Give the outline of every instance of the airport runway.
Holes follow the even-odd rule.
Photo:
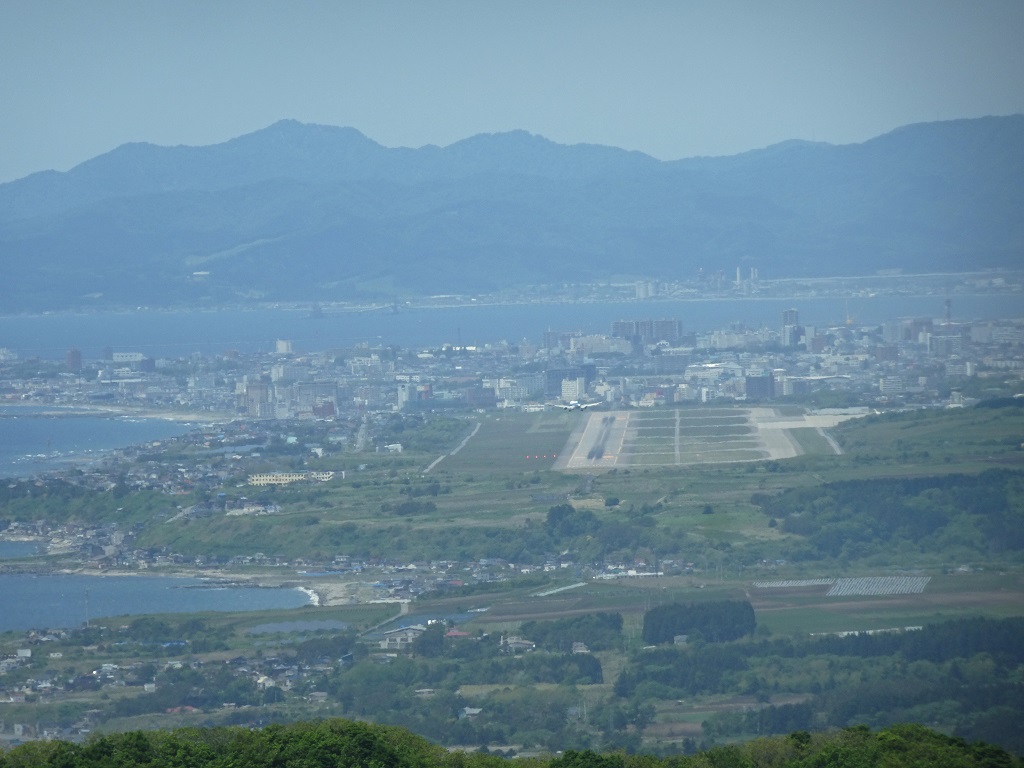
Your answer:
[[[678,409],[652,412],[595,412],[579,414],[580,420],[553,468],[559,470],[589,470],[606,471],[615,467],[629,466],[631,454],[635,461],[651,466],[664,466],[759,460],[774,460],[794,457],[803,452],[789,432],[793,429],[808,428],[817,429],[838,454],[840,448],[823,429],[860,414],[805,414],[783,415],[770,406],[733,409],[727,417],[733,422],[736,416],[742,416],[750,430],[749,436],[738,436],[735,448],[727,441],[708,439],[706,450],[698,448],[701,453],[694,453],[694,439],[681,419],[703,418],[699,411]],[[652,423],[652,416],[672,430],[674,437],[663,449],[667,459],[662,463],[652,463],[649,449],[639,458],[637,441],[644,442],[638,435]],[[750,457],[751,448],[761,454],[759,459]],[[709,415],[706,420],[714,421],[715,415]]]
[[[593,412],[580,415],[587,419],[581,430],[576,430],[570,440],[569,451],[563,451],[564,465],[558,468],[574,470],[585,469],[607,470],[625,463],[625,457],[623,449],[627,439],[630,416],[628,412]],[[571,446],[575,439],[575,447]]]

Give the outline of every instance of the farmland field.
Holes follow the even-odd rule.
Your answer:
[[[760,623],[778,634],[844,632],[887,629],[923,625],[955,618],[980,615],[995,618],[1022,615],[1024,583],[1020,574],[964,573],[925,577],[891,577],[887,580],[904,585],[905,591],[895,590],[885,594],[866,592],[838,594],[835,587],[884,580],[878,579],[830,579],[808,580],[805,586],[756,587],[748,591]]]
[[[973,573],[938,575],[927,577],[899,576],[852,579],[824,579],[792,580],[788,586],[757,587],[770,581],[718,578],[710,572],[689,576],[609,581],[590,581],[578,588],[545,596],[529,593],[512,593],[492,598],[491,608],[468,625],[492,631],[513,627],[523,620],[550,619],[599,611],[615,611],[624,614],[627,627],[638,631],[643,612],[656,604],[728,599],[749,599],[754,606],[758,623],[775,635],[868,631],[918,626],[950,619],[977,616],[1000,618],[1024,614],[1024,578],[1020,574]],[[887,594],[829,594],[837,583],[885,581],[904,582],[909,591],[894,591]]]

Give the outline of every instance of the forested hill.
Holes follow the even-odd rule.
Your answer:
[[[28,743],[0,756],[0,768],[27,766],[73,768],[108,768],[112,766],[147,766],[151,768],[196,768],[243,765],[247,768],[306,766],[352,768],[495,768],[512,764],[503,757],[478,753],[448,752],[402,730],[340,720],[329,720],[252,730],[240,728],[189,729],[170,732],[132,732],[98,737],[84,746],[58,741]],[[653,756],[568,750],[556,757],[520,758],[514,763],[529,768],[686,768],[741,766],[748,768],[801,768],[813,766],[883,766],[887,768],[953,766],[960,768],[1016,768],[1022,761],[997,747],[946,737],[917,725],[900,725],[874,733],[862,726],[826,734],[797,732],[785,737],[761,739],[745,744],[717,747],[698,755],[658,758]]]
[[[0,301],[8,310],[235,302],[255,299],[323,301],[436,293],[481,292],[521,285],[638,276],[677,279],[757,267],[762,277],[858,274],[898,268],[913,272],[1020,266],[1024,243],[1024,115],[911,125],[861,144],[840,146],[794,141],[735,156],[662,162],[636,152],[590,145],[563,146],[523,131],[473,137],[446,147],[385,148],[353,129],[284,122],[222,144],[200,147],[127,144],[64,173],[42,172],[0,186],[0,250],[6,267]]]
[[[757,493],[753,499],[768,517],[781,521],[782,530],[805,538],[789,555],[798,559],[836,558],[854,560],[887,551],[894,557],[911,552],[938,559],[949,558],[1017,557],[1024,548],[1024,506],[1021,502],[1024,485],[1024,472],[1008,469],[989,469],[977,475],[950,474],[900,478],[876,478],[826,483],[812,488],[791,488],[773,497]]]

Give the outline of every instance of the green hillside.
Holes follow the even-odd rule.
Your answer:
[[[0,755],[0,767],[107,768],[114,766],[149,766],[153,768],[196,768],[244,765],[248,768],[285,768],[303,766],[336,766],[340,768],[484,768],[508,764],[503,758],[480,753],[446,752],[402,730],[341,720],[330,720],[254,729],[231,728],[178,730],[169,733],[135,732],[100,737],[83,746],[59,741],[31,743]],[[719,747],[696,755],[659,758],[654,755],[568,751],[561,755],[520,759],[517,763],[533,768],[722,768],[733,765],[754,768],[800,768],[829,765],[904,768],[945,765],[966,768],[1012,768],[1021,762],[997,747],[945,737],[919,726],[901,725],[875,732],[859,727],[818,736],[799,731],[782,738],[759,739],[750,743]]]

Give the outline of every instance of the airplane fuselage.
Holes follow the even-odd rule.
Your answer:
[[[564,410],[572,411],[579,410],[585,410],[602,404],[601,402],[585,403],[574,400],[566,404],[554,404],[555,406]]]

